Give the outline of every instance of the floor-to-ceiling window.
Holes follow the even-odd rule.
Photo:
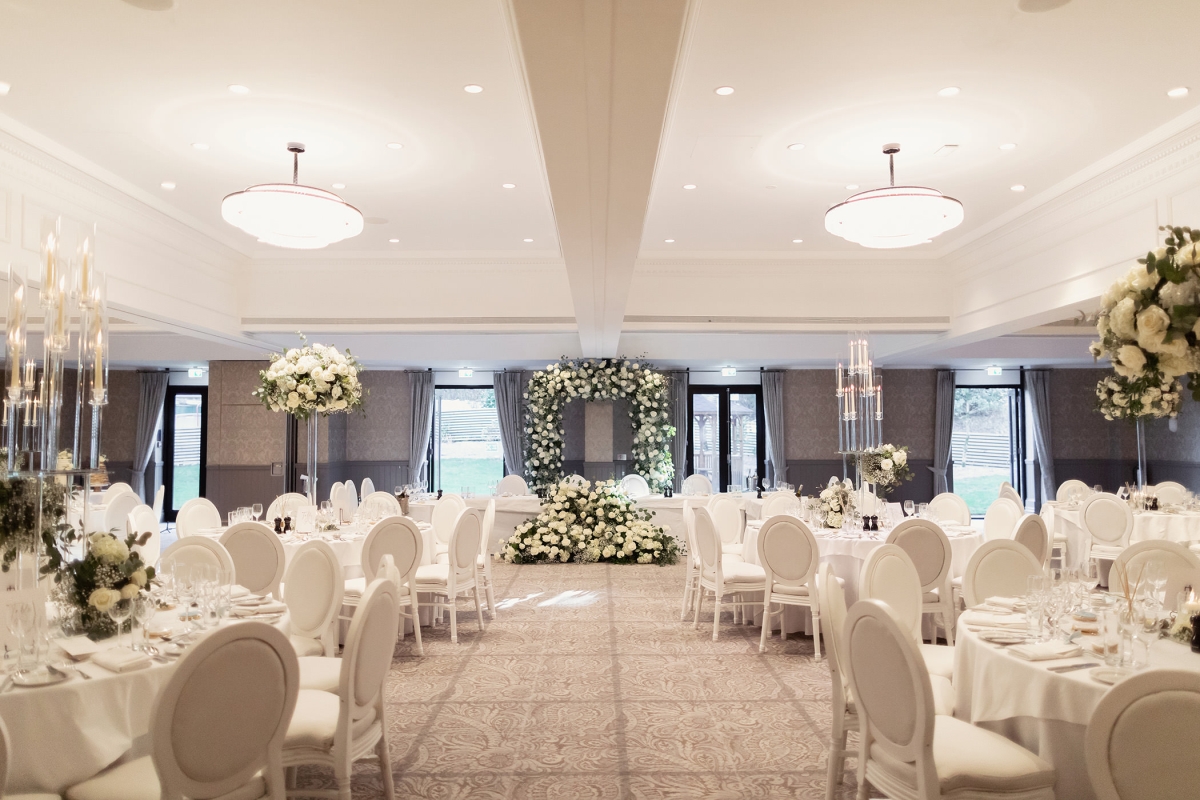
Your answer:
[[[749,489],[753,478],[761,479],[765,474],[765,430],[762,423],[763,418],[761,386],[742,386],[726,387],[701,385],[689,388],[690,422],[688,457],[688,474],[702,474],[709,478],[715,490],[723,491],[731,485]]]
[[[965,498],[973,516],[983,515],[998,496],[1000,486],[1005,480],[1020,490],[1023,480],[1020,457],[1023,425],[1020,387],[1004,387],[960,386],[956,387],[952,438],[953,484],[955,493]]]
[[[170,386],[167,391],[163,417],[163,454],[164,516],[173,521],[178,510],[189,500],[204,495],[205,486],[207,387],[183,386]]]
[[[489,387],[435,387],[433,427],[431,442],[432,484],[434,491],[488,493],[504,475],[504,464],[494,390]]]

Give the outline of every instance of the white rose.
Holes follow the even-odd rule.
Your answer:
[[[1136,339],[1137,335],[1135,324],[1135,315],[1136,311],[1134,302],[1132,298],[1126,297],[1113,308],[1109,318],[1109,323],[1113,332],[1120,338],[1130,340]]]
[[[294,409],[299,406],[300,400],[298,393],[295,390],[289,393],[287,400],[287,407],[290,409]]]
[[[1135,378],[1140,374],[1146,363],[1146,357],[1142,350],[1136,345],[1124,345],[1117,350],[1114,367],[1118,373],[1129,378]]]
[[[1163,342],[1166,330],[1170,327],[1170,318],[1162,308],[1156,305],[1151,305],[1139,312],[1136,317],[1137,337],[1138,343],[1141,348],[1149,352],[1158,352]]]
[[[1128,277],[1130,287],[1133,291],[1138,292],[1154,288],[1157,284],[1160,277],[1156,271],[1151,274],[1144,265],[1138,264],[1130,270]]]
[[[1176,260],[1178,264],[1189,266],[1200,265],[1200,243],[1193,242],[1184,245],[1176,254]]]
[[[897,450],[893,456],[893,460],[897,466],[905,466],[907,459],[907,453],[902,450]]]
[[[136,596],[137,596],[140,590],[138,586],[132,582],[124,586],[120,591],[120,597],[123,599],[131,599]]]
[[[880,466],[881,470],[885,471],[889,471],[893,469],[893,461],[890,459],[881,459]]]
[[[120,593],[106,588],[101,588],[93,591],[89,597],[88,603],[102,613],[106,612],[121,598]]]

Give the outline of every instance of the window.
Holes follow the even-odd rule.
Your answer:
[[[702,474],[710,479],[715,491],[720,491],[731,485],[750,488],[754,478],[760,479],[765,476],[765,429],[760,422],[763,418],[761,386],[729,387],[693,386],[689,391],[691,425],[688,454],[688,474]]]
[[[952,437],[953,491],[965,499],[973,516],[982,516],[997,498],[1001,484],[1006,481],[1012,484],[1023,497],[1020,453],[1022,440],[1021,389],[1014,387],[956,387]]]
[[[188,386],[168,387],[163,418],[163,458],[164,514],[168,520],[174,520],[176,512],[189,500],[205,494],[206,429],[206,412],[207,388]]]
[[[450,492],[486,493],[493,490],[494,486],[504,475],[504,465],[494,391],[491,387],[436,387],[431,442],[432,488]]]

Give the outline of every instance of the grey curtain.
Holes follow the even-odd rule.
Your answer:
[[[1048,370],[1028,370],[1025,374],[1032,415],[1032,429],[1036,459],[1040,466],[1041,474],[1042,497],[1043,501],[1054,499],[1056,495],[1056,483],[1051,439],[1050,374]]]
[[[761,372],[761,380],[765,420],[767,475],[764,476],[771,486],[786,480],[786,446],[784,425],[783,372],[775,370]]]
[[[155,436],[163,409],[169,380],[169,372],[141,372],[140,377],[140,392],[131,480],[131,488],[149,504],[153,503],[153,498],[146,495],[144,475],[154,451],[156,440]]]
[[[501,442],[506,470],[508,474],[524,475],[522,402],[525,387],[522,372],[494,372],[493,381]]]
[[[433,375],[431,371],[410,373],[412,392],[412,417],[411,442],[409,460],[409,481],[413,483],[418,482],[427,463],[433,413],[434,393]]]
[[[677,429],[672,445],[672,457],[674,465],[674,491],[681,492],[685,474],[689,436],[688,400],[689,376],[688,371],[672,371],[670,375],[670,385],[672,409],[672,424]]]
[[[934,474],[934,494],[950,491],[948,477],[952,453],[951,447],[953,423],[955,384],[953,371],[941,370],[937,372],[937,383],[935,407],[933,467],[929,467]]]

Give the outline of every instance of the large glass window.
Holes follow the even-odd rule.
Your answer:
[[[955,493],[964,498],[973,516],[982,516],[997,498],[1001,484],[1006,481],[1019,487],[1019,466],[1018,449],[1020,420],[1018,388],[960,387],[956,389],[952,439],[953,485]]]
[[[715,491],[725,491],[731,484],[746,489],[752,488],[755,479],[764,477],[765,432],[760,422],[762,418],[761,387],[719,387],[697,386],[690,389],[691,421],[688,474],[702,474],[709,478]]]
[[[459,388],[440,388],[435,388],[435,397],[432,440],[433,488],[451,492],[489,493],[504,475],[504,465],[494,391],[491,387]]]
[[[206,410],[207,388],[186,386],[168,387],[163,418],[163,442],[165,514],[172,521],[175,514],[186,501],[205,495]]]

